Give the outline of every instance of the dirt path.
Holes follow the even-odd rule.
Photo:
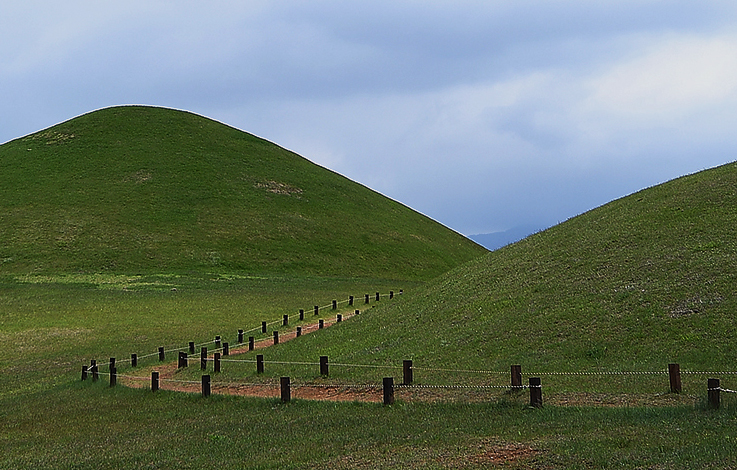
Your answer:
[[[300,399],[342,401],[381,402],[383,398],[381,387],[367,387],[296,384],[291,387],[291,397]],[[166,390],[193,393],[201,393],[202,389],[201,383],[197,381],[178,381],[175,376],[178,369],[176,362],[166,362],[150,366],[144,367],[138,370],[135,376],[127,375],[121,376],[118,381],[121,385],[136,388],[147,388],[151,387],[150,376],[152,371],[159,371],[159,389]],[[280,397],[281,393],[279,384],[240,384],[236,383],[224,384],[213,383],[210,393],[257,397]],[[301,335],[313,333],[319,330],[319,321],[301,325]],[[249,352],[249,346],[245,344],[230,348],[228,358]],[[274,345],[273,338],[266,338],[254,343],[254,350],[264,349]],[[297,338],[296,329],[279,334],[279,343],[293,340]],[[323,328],[327,328],[336,324],[338,319],[323,319]],[[342,322],[352,318],[355,314],[342,314]],[[208,355],[208,361],[212,361],[215,355]],[[199,356],[195,359],[199,362]]]

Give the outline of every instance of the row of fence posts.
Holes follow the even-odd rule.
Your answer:
[[[530,406],[541,407],[543,403],[541,377],[529,377]],[[720,407],[720,380],[716,378],[709,378],[707,387],[708,395],[708,406],[715,409]],[[668,367],[670,389],[671,393],[682,393],[680,365],[671,363]],[[389,405],[394,404],[394,377],[385,377],[382,384],[384,404]],[[522,379],[521,365],[512,365],[510,369],[510,390],[519,390],[523,388]],[[413,382],[413,360],[404,360],[402,368],[403,372],[403,386],[410,386]],[[96,360],[91,360],[90,367],[82,366],[82,381],[86,380],[90,372],[93,381],[97,381],[99,377],[99,369]],[[282,401],[289,401],[291,396],[289,377],[281,377],[280,381]],[[109,367],[110,387],[115,386],[117,382],[117,371],[115,358],[110,358]],[[321,376],[329,376],[329,365],[328,356],[319,356],[319,370]],[[210,375],[202,375],[202,396],[210,396]],[[259,353],[256,357],[256,371],[258,375],[264,373],[264,355]],[[151,390],[156,392],[159,388],[159,371],[153,371],[151,377]],[[207,348],[202,346],[200,361],[202,370],[206,370],[207,364]],[[214,372],[221,372],[221,353],[214,353]],[[179,356],[178,368],[187,367],[187,354],[180,351]]]
[[[99,375],[96,360],[91,360],[90,367],[82,366],[82,380],[86,380],[88,373],[92,374],[92,380],[97,382]],[[222,342],[221,336],[215,336],[215,349],[222,349],[222,356],[229,356],[229,342]],[[207,347],[201,347],[201,369],[205,371],[207,362]],[[187,367],[187,353],[179,352],[178,368]],[[111,375],[111,382],[116,379],[115,358],[110,358],[109,366]],[[165,347],[158,347],[158,358],[160,362],[165,361],[166,357]],[[255,348],[255,337],[251,336],[248,339],[248,350],[252,352]],[[138,366],[138,354],[132,353],[130,361],[133,368]],[[242,344],[244,340],[244,329],[238,329],[238,344]],[[279,331],[273,330],[273,344],[279,344]],[[195,354],[195,342],[189,341],[189,354]],[[285,314],[282,320],[282,326],[289,326],[289,315]],[[219,370],[220,353],[215,353],[215,368]],[[262,320],[261,331],[264,335],[267,331],[267,322]],[[302,336],[302,327],[296,327],[296,337]],[[299,309],[299,319],[304,321],[304,309]],[[318,325],[319,330],[324,328],[324,320],[320,319]],[[365,293],[365,305],[370,303],[370,295]],[[332,300],[332,310],[337,310],[337,300]],[[342,314],[336,314],[336,322],[342,322]],[[354,296],[349,296],[349,305],[354,306]],[[320,307],[314,305],[314,314],[318,316]],[[376,302],[380,300],[381,294],[377,291],[375,296]],[[389,291],[389,299],[394,299],[394,291]],[[355,310],[354,314],[359,315],[361,310]],[[399,295],[403,294],[403,289],[399,289]]]
[[[215,343],[216,349],[222,349],[222,353],[215,353],[216,361],[218,356],[228,356],[230,352],[229,342],[222,342],[220,336],[215,336]],[[95,360],[91,360],[91,366],[83,366],[83,380],[87,378],[88,372],[93,374],[93,380],[97,380],[96,373]],[[188,353],[179,351],[178,368],[188,367]],[[201,347],[201,369],[206,370],[208,347]],[[158,347],[158,358],[161,363],[166,360],[166,352],[164,347]],[[248,339],[248,350],[251,351],[255,350],[255,337],[251,336]],[[130,360],[132,367],[138,367],[138,358],[137,354],[133,353]],[[273,330],[273,345],[279,344],[279,331]],[[188,346],[190,355],[195,353],[195,342],[190,341]],[[238,329],[238,342],[240,345],[243,341],[244,333],[242,329]],[[302,337],[302,327],[296,327],[296,337]],[[320,319],[318,326],[319,330],[324,328],[324,320]],[[337,313],[336,322],[342,322],[343,316]],[[284,325],[288,324],[288,315],[284,315]],[[113,369],[115,358],[110,358],[110,365]],[[263,322],[262,331],[266,332],[266,322]],[[360,314],[360,310],[355,310],[356,315]]]

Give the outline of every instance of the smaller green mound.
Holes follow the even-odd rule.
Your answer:
[[[0,267],[5,273],[118,272],[160,272],[214,269],[263,273],[404,279],[430,279],[485,252],[483,248],[421,214],[265,140],[214,121],[186,112],[151,107],[115,107],[91,113],[0,146]]]
[[[508,371],[510,364],[522,364],[524,371],[572,372],[577,371],[664,371],[671,362],[680,363],[683,370],[735,370],[737,291],[737,164],[730,164],[653,187],[615,201],[466,264],[411,292],[376,316],[368,315],[353,322],[351,329],[329,331],[312,350],[328,351],[340,362],[397,364],[403,359],[414,359],[417,366]],[[295,352],[295,358],[310,352]]]

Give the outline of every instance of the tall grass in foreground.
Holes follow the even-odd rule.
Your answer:
[[[722,410],[708,412],[698,399],[685,406],[612,408],[547,406],[540,410],[527,408],[525,394],[496,393],[475,404],[462,398],[455,402],[399,402],[390,408],[378,404],[313,402],[296,399],[287,405],[276,400],[178,393],[164,391],[155,394],[146,389],[109,388],[105,380],[80,382],[78,366],[91,358],[124,357],[134,349],[152,349],[168,342],[185,345],[187,340],[207,339],[265,316],[275,318],[325,299],[378,290],[398,289],[392,282],[355,283],[350,280],[292,279],[235,279],[216,281],[209,279],[178,279],[176,292],[152,282],[143,285],[103,289],[96,284],[47,283],[43,285],[6,281],[2,290],[3,323],[0,401],[0,468],[188,468],[219,467],[250,468],[486,468],[496,458],[510,457],[509,468],[727,468],[735,463],[737,404],[732,396],[726,396]],[[392,310],[417,304],[423,290],[414,285],[392,303],[383,301],[354,319],[263,352],[271,357],[299,359],[308,353],[316,358],[330,344],[330,357],[339,358],[357,350],[359,360],[363,336],[375,326],[379,335],[366,340],[389,350],[377,353],[383,359],[404,357],[383,340],[380,325],[393,321]],[[331,368],[331,380],[374,380],[358,373]],[[272,367],[267,374],[272,379],[284,372]],[[317,371],[294,371],[313,379]],[[197,378],[199,373],[194,366],[188,373]],[[410,340],[406,333],[397,344]],[[418,381],[430,380],[418,373]]]
[[[734,402],[716,413],[695,407],[655,408],[559,408],[529,409],[513,403],[400,403],[387,408],[377,404],[314,402],[296,400],[286,405],[272,399],[212,396],[206,400],[197,395],[114,388],[88,383],[65,383],[33,395],[3,400],[0,440],[4,450],[0,465],[5,468],[275,468],[488,468],[492,455],[511,458],[511,468],[729,468],[737,463],[736,439],[737,409]],[[516,461],[513,449],[521,454]]]

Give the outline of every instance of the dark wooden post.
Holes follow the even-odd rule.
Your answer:
[[[394,292],[392,291],[390,291],[389,296],[390,301],[392,298],[393,300],[394,294]]]
[[[116,386],[117,380],[117,368],[113,367],[109,369],[110,381],[109,385],[112,387]]]
[[[317,306],[314,306],[314,315],[318,315],[319,313],[319,306],[315,305]]]
[[[708,378],[708,400],[709,408],[714,409],[718,409],[720,406],[720,379],[714,378]]]
[[[288,377],[280,377],[281,393],[281,401],[285,403],[291,401],[290,378]]]
[[[352,296],[349,296],[349,306],[353,306],[354,304],[354,296],[350,295]]]
[[[183,368],[188,367],[188,357],[186,352],[179,352],[178,367],[179,368]]]
[[[378,292],[376,292],[376,301],[379,301],[380,299],[380,293]]]
[[[670,389],[671,393],[681,393],[682,389],[681,377],[680,372],[680,368],[679,364],[673,363],[668,365],[669,373]]]
[[[300,337],[302,333],[302,327],[297,327],[296,332],[296,337]]]
[[[279,344],[279,332],[276,330],[274,330],[273,333],[273,344],[275,345]]]
[[[91,360],[91,365],[92,381],[95,382],[99,379],[98,368],[96,361],[95,359]]]
[[[337,314],[336,321],[337,322],[342,322],[342,314]]]
[[[412,360],[403,360],[403,385],[408,385],[412,384],[413,380],[413,375]]]
[[[255,347],[255,339],[252,335],[250,338],[249,336],[249,351],[253,351]]]
[[[189,353],[191,354],[195,354],[195,343],[194,341],[190,341],[188,345],[189,345]]]
[[[155,392],[159,390],[159,372],[157,371],[152,371],[151,376],[151,388],[152,392]]]
[[[164,361],[165,359],[165,354],[164,347],[159,347],[158,349],[159,361]]]
[[[283,317],[283,321],[282,325],[284,326],[288,326],[289,322],[289,316],[288,314],[284,314]]]
[[[328,356],[320,356],[319,365],[320,363],[320,374],[324,376],[328,376],[329,374],[328,361]]]
[[[337,300],[332,300],[332,310],[336,310],[337,308]]]
[[[202,378],[202,396],[205,397],[209,397],[211,393],[211,379],[209,375],[203,375]]]
[[[257,362],[257,373],[264,373],[264,355],[260,354],[256,356]]]
[[[88,369],[86,365],[83,365],[82,368],[81,376],[81,380],[84,381],[87,379],[88,373]]]
[[[324,320],[322,319],[319,320],[318,328],[320,329],[324,328]]]
[[[511,365],[511,388],[516,388],[518,389],[522,387],[521,365]]]
[[[400,295],[404,294],[403,293],[403,289],[400,289],[399,294]]]
[[[133,367],[137,367],[137,354],[133,353],[132,355],[131,353],[131,366]]]
[[[262,321],[262,325],[261,329],[262,333],[266,333],[267,331],[267,323],[266,321]]]
[[[530,399],[530,406],[538,408],[542,407],[543,403],[542,396],[541,379],[538,377],[529,377]]]
[[[299,320],[302,321],[304,320],[304,309],[300,309],[299,312]]]
[[[354,313],[355,315],[359,315],[360,313],[360,312],[357,308]]]
[[[224,356],[228,356],[229,354],[229,343],[227,342],[223,342],[223,350],[222,355]]]
[[[394,405],[394,381],[393,377],[383,377],[383,405]]]
[[[221,353],[214,353],[214,372],[220,372],[221,370]]]
[[[221,347],[221,338],[220,336],[216,336],[214,341],[215,345],[215,349],[220,349]]]
[[[244,337],[244,333],[243,329],[239,329],[238,332],[238,344],[242,344],[243,342]]]
[[[207,364],[207,347],[201,347],[201,353],[200,357],[201,361],[201,370],[206,370]]]
[[[111,357],[109,361],[109,369],[113,369],[116,368],[116,359],[113,357]]]
[[[365,304],[369,304],[369,294],[365,294]]]

